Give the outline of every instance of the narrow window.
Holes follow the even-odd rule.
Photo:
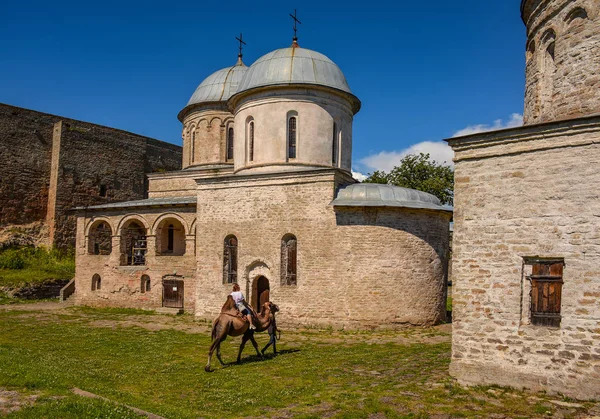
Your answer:
[[[175,229],[172,223],[168,227],[168,235],[167,252],[172,253],[174,248],[174,231]]]
[[[192,130],[192,138],[190,150],[190,163],[193,163],[194,161],[195,147],[195,138],[196,136],[195,127],[193,132]]]
[[[92,285],[91,287],[92,291],[100,290],[101,288],[101,278],[99,274],[94,274],[92,278]]]
[[[248,125],[248,161],[251,161],[250,162],[254,160],[254,121],[250,121]]]
[[[333,123],[332,144],[332,164],[335,165],[337,164],[338,147],[337,146],[337,125],[335,121]]]
[[[223,284],[237,283],[237,248],[238,244],[236,236],[227,236],[224,243],[223,276]]]
[[[229,160],[233,159],[234,143],[234,130],[231,126],[228,130],[227,141],[227,154],[226,158]]]
[[[297,285],[297,238],[290,234],[283,237],[281,245],[281,285],[291,285],[289,286]]]
[[[531,287],[530,320],[532,325],[559,327],[561,320],[561,300],[563,277],[564,260],[549,260],[532,259],[525,262],[531,270],[531,274],[526,277],[531,283]]]
[[[107,186],[105,185],[100,185],[99,195],[102,197],[106,197],[107,195]]]
[[[151,290],[151,286],[150,277],[147,275],[142,275],[141,280],[141,293],[145,293],[150,291]]]
[[[297,134],[297,122],[296,117],[290,117],[288,121],[288,158],[292,159],[296,158]]]

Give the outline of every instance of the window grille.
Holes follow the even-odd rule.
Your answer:
[[[249,161],[253,161],[254,159],[254,121],[251,121],[249,125]]]
[[[288,123],[288,158],[292,159],[296,158],[297,138],[297,122],[296,117],[290,117]]]
[[[226,159],[230,160],[233,159],[234,143],[234,130],[231,126],[228,130],[227,141],[227,154]]]

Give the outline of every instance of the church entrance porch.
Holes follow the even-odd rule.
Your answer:
[[[163,307],[176,308],[183,309],[184,303],[184,281],[176,279],[169,278],[171,279],[163,279]]]
[[[254,308],[259,313],[264,303],[269,301],[270,288],[269,281],[267,278],[261,275],[254,279],[252,289],[252,304]]]

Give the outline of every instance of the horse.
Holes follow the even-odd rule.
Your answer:
[[[229,295],[226,302],[223,306],[220,314],[213,322],[211,334],[212,341],[208,355],[208,361],[204,371],[211,372],[211,359],[215,350],[218,359],[222,366],[226,365],[221,358],[220,345],[228,335],[234,337],[242,335],[242,341],[239,348],[237,359],[238,364],[241,360],[241,355],[247,340],[251,341],[259,357],[264,360],[264,356],[259,352],[258,345],[253,336],[255,332],[261,332],[267,329],[274,319],[275,313],[279,311],[278,306],[268,301],[264,303],[259,314],[255,316],[250,316],[251,320],[241,318],[231,295]],[[253,324],[256,330],[250,329],[250,320]]]

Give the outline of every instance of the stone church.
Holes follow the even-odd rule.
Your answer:
[[[183,167],[180,171],[149,174],[148,199],[79,208],[77,222],[76,276],[69,289],[77,303],[148,308],[175,307],[208,319],[217,315],[234,282],[239,283],[249,302],[257,308],[268,299],[280,305],[282,320],[289,323],[354,327],[402,324],[429,325],[445,320],[446,283],[451,210],[430,194],[394,186],[357,183],[351,176],[352,130],[353,118],[361,106],[338,66],[325,55],[299,46],[295,38],[291,46],[270,52],[248,67],[239,56],[236,64],[218,71],[204,79],[178,116],[183,125]]]
[[[453,343],[451,374],[466,384],[495,384],[549,391],[583,399],[600,398],[600,50],[600,2],[596,0],[522,0],[521,12],[527,31],[524,127],[467,136],[448,140],[455,152],[455,205],[452,272],[453,290]]]

